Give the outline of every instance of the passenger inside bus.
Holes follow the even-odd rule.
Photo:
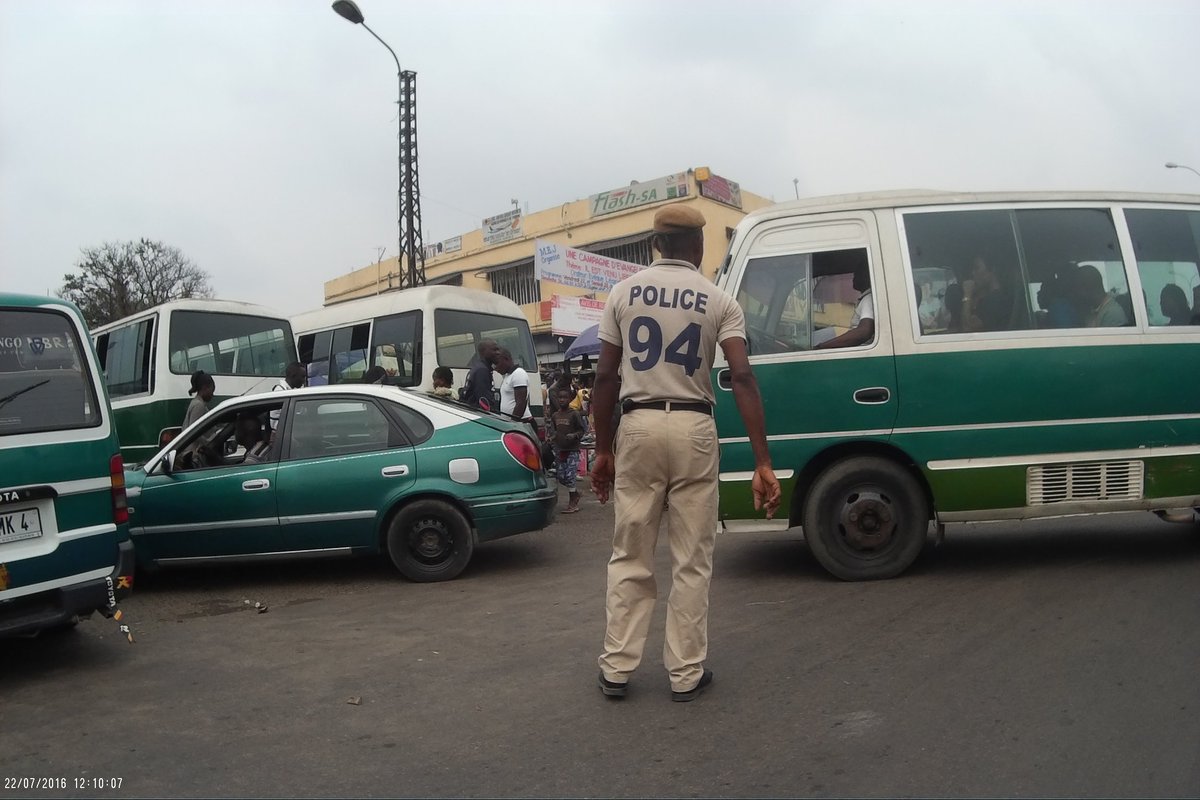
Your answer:
[[[1160,308],[1164,316],[1168,318],[1168,325],[1185,325],[1192,324],[1191,313],[1184,290],[1178,285],[1170,283],[1164,286],[1160,294]]]
[[[850,322],[850,329],[844,333],[828,340],[815,344],[814,349],[826,349],[859,346],[873,341],[875,330],[875,314],[868,267],[865,260],[855,266],[853,276],[853,288],[861,293]]]
[[[999,331],[1011,329],[1010,323],[1013,307],[1013,294],[1011,285],[1001,280],[997,273],[982,256],[976,256],[972,262],[971,269],[972,285],[971,289],[970,312],[967,319],[968,329],[972,331]]]
[[[1105,288],[1103,279],[1097,267],[1084,263],[1074,272],[1074,284],[1072,294],[1086,327],[1121,327],[1129,324],[1127,313],[1117,301]]]

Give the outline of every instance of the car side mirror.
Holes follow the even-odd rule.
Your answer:
[[[170,450],[165,456],[161,462],[162,469],[167,474],[172,474],[175,468],[176,454],[176,450]]]

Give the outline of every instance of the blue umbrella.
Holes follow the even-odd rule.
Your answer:
[[[598,325],[593,325],[580,333],[566,351],[563,359],[568,360],[585,355],[598,355],[600,351],[600,340],[598,336]]]

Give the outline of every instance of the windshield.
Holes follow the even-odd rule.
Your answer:
[[[288,364],[297,360],[290,324],[284,319],[201,311],[176,311],[171,316],[169,342],[171,371],[176,374],[190,374],[199,369],[214,375],[247,376],[281,376]]]
[[[102,423],[96,390],[76,329],[68,315],[50,310],[6,310],[0,311],[0,436],[93,427]]]

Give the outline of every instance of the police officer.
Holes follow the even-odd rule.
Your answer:
[[[598,682],[604,695],[615,698],[624,696],[629,678],[640,663],[657,594],[653,568],[658,529],[665,512],[672,559],[672,580],[663,657],[675,701],[691,701],[712,682],[712,672],[706,668],[708,598],[717,525],[718,445],[712,409],[715,399],[710,376],[717,344],[721,346],[731,371],[734,399],[747,429],[756,464],[752,485],[755,508],[765,508],[769,519],[780,502],[780,488],[772,469],[765,438],[761,398],[747,358],[743,312],[734,299],[698,273],[703,254],[703,215],[684,204],[671,204],[655,214],[652,244],[662,257],[646,269],[617,284],[611,292],[599,328],[601,351],[592,395],[597,437],[596,458],[591,476],[594,493],[603,504],[612,492],[615,500],[614,550],[608,565],[607,624]],[[621,373],[620,398],[623,413],[615,448],[612,420],[618,392],[618,367]]]

